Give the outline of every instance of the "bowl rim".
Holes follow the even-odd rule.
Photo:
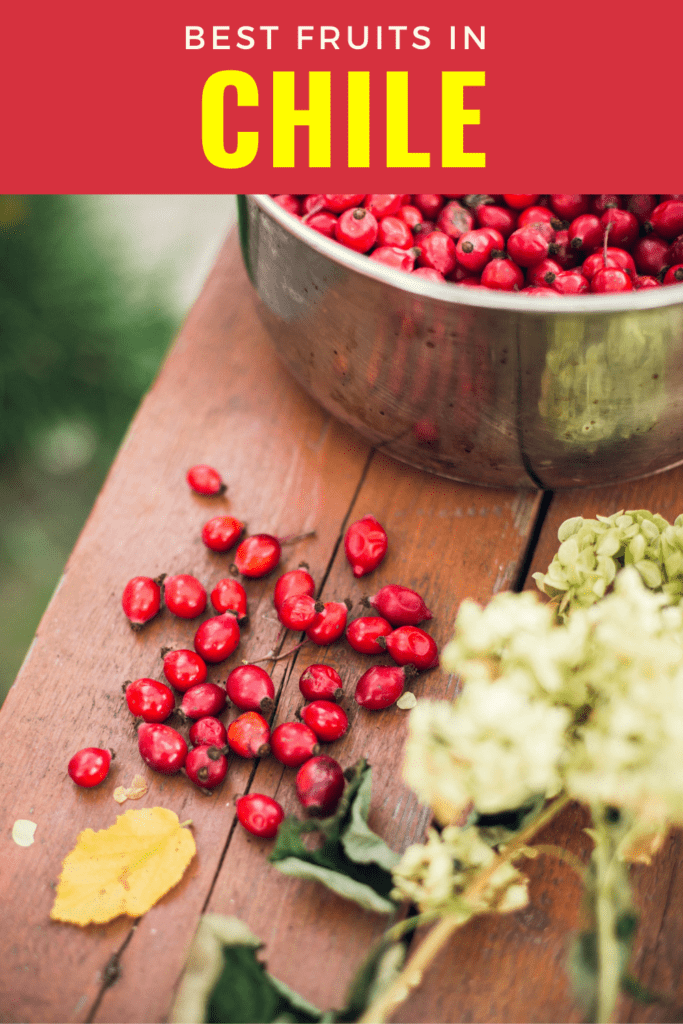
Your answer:
[[[372,260],[315,231],[284,209],[269,194],[249,194],[257,206],[290,234],[333,262],[370,279],[388,284],[406,293],[428,298],[451,305],[543,314],[577,314],[632,312],[683,305],[683,283],[622,293],[592,294],[569,296],[558,294],[557,298],[485,289],[472,289],[454,286],[451,282],[435,282],[422,279]]]

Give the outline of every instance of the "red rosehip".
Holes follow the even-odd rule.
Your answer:
[[[475,220],[473,214],[455,199],[443,207],[439,213],[436,224],[437,230],[449,236],[453,241],[457,241],[460,236],[474,227]],[[485,226],[497,227],[497,224],[493,223]]]
[[[363,707],[370,710],[377,710],[384,709],[394,704],[403,692],[406,681],[415,673],[415,669],[410,666],[380,666],[372,666],[360,678],[356,686],[355,695],[356,702]]]
[[[411,272],[413,276],[431,281],[442,282],[446,280],[442,273],[430,267],[418,267]]]
[[[414,266],[415,256],[417,250],[413,248],[405,250],[394,246],[380,246],[369,254],[369,258],[392,268],[406,272],[412,271]]]
[[[279,194],[272,197],[276,203],[289,213],[296,215],[300,214],[300,204],[298,199],[293,194]]]
[[[138,729],[138,741],[139,751],[144,761],[154,770],[164,774],[174,774],[181,770],[185,763],[188,748],[184,738],[174,729],[164,724],[148,723],[142,723]]]
[[[601,246],[604,234],[603,226],[599,218],[594,214],[583,214],[573,220],[568,228],[570,245],[573,249],[582,251],[588,254]]]
[[[623,249],[608,247],[605,249],[601,249],[592,254],[585,259],[580,269],[580,273],[590,281],[597,272],[607,267],[617,267],[627,272],[630,276],[634,276],[636,272],[636,267],[632,256]]]
[[[456,246],[457,262],[471,273],[477,273],[481,271],[491,257],[492,252],[496,249],[504,249],[506,240],[498,233],[498,241],[491,236],[494,229],[486,228],[478,228],[467,232],[458,239]]]
[[[396,214],[401,206],[402,194],[366,194],[365,198],[363,201],[363,207],[371,212],[378,222],[382,218]]]
[[[608,237],[610,245],[619,248],[630,248],[639,236],[639,224],[637,219],[630,211],[612,208],[605,211],[601,218],[601,224],[606,232],[609,228]]]
[[[211,592],[211,602],[216,612],[220,614],[228,612],[233,613],[240,625],[244,624],[248,618],[247,597],[246,592],[241,583],[232,577],[220,579]]]
[[[255,711],[246,711],[230,723],[227,732],[227,741],[231,750],[243,758],[258,758],[267,756],[270,752],[270,728],[264,717]]]
[[[189,730],[189,737],[190,741],[193,746],[214,746],[220,748],[226,747],[227,741],[227,731],[224,725],[218,718],[211,716],[205,716],[193,722]]]
[[[502,235],[504,239],[507,239],[517,225],[517,218],[515,213],[511,210],[505,207],[485,204],[480,206],[477,210],[476,215],[476,223],[477,227],[482,228],[486,227],[495,229]]]
[[[299,770],[296,777],[296,790],[299,801],[310,814],[318,816],[328,816],[334,813],[344,790],[345,780],[342,768],[337,761],[324,755],[320,755],[307,760]]]
[[[683,231],[683,201],[671,199],[661,203],[654,209],[650,221],[655,232],[664,239],[672,240]]]
[[[132,714],[137,717],[141,717],[145,722],[162,722],[166,720],[175,708],[175,698],[168,686],[154,679],[144,677],[127,683],[125,692],[127,705]]]
[[[619,268],[606,267],[596,273],[591,280],[591,291],[595,293],[617,292],[621,292],[633,290],[633,283],[630,275],[625,271]]]
[[[334,238],[336,229],[337,217],[331,213],[325,210],[311,214],[303,219],[306,225],[328,238]]]
[[[273,602],[277,611],[289,597],[303,595],[313,597],[315,593],[315,583],[311,575],[306,569],[301,567],[284,573],[277,581],[274,590]]]
[[[353,207],[359,206],[365,198],[365,194],[325,194],[324,197],[326,209],[334,213],[339,214]]]
[[[408,204],[401,207],[397,213],[396,216],[405,222],[408,227],[414,232],[415,228],[423,222],[423,216],[421,212],[417,207]]]
[[[458,259],[456,252],[456,245],[452,238],[441,230],[435,230],[419,242],[420,254],[417,261],[420,266],[429,267],[437,270],[445,276],[449,274],[457,265]]]
[[[553,212],[549,207],[533,206],[529,206],[520,213],[517,222],[517,227],[520,228],[532,225],[537,225],[542,223],[559,225]]]
[[[379,616],[363,616],[352,621],[347,628],[346,637],[352,648],[360,653],[369,654],[381,654],[384,650],[383,646],[377,641],[379,637],[387,636],[393,629],[392,625],[385,619]]]
[[[112,758],[111,750],[91,747],[82,749],[72,756],[68,764],[68,773],[73,782],[84,788],[89,788],[99,785],[106,777],[109,771]]]
[[[411,230],[404,221],[395,216],[383,217],[379,223],[377,241],[380,246],[385,246],[396,247],[402,249],[409,249],[413,244],[413,235]]]
[[[287,629],[299,631],[303,631],[316,624],[321,617],[325,607],[323,603],[307,595],[292,595],[283,602],[278,611],[278,616],[281,622]]]
[[[438,663],[438,649],[435,641],[428,633],[416,626],[406,625],[397,628],[385,637],[381,643],[396,663],[401,666],[411,665],[421,672],[435,667]]]
[[[373,596],[368,599],[369,604],[373,607],[388,621],[394,626],[407,625],[418,625],[423,621],[431,619],[432,614],[418,593],[408,588],[394,584],[390,584],[383,587]]]
[[[348,615],[348,606],[343,602],[325,602],[324,611],[319,619],[306,630],[306,635],[309,640],[321,646],[331,644],[341,637],[345,629]]]
[[[521,210],[536,203],[540,199],[540,194],[527,195],[515,194],[503,194],[503,198],[507,204],[509,206],[515,209]]]
[[[243,575],[249,578],[259,578],[268,574],[276,568],[279,563],[281,555],[281,547],[279,539],[269,534],[256,534],[245,538],[238,547],[235,554],[235,567]]]
[[[259,666],[251,664],[237,666],[231,671],[226,682],[226,688],[227,694],[232,703],[241,710],[247,710],[259,711],[264,714],[269,714],[273,711],[275,692],[273,682],[267,672]]]
[[[556,215],[563,220],[570,221],[583,214],[588,212],[590,203],[590,196],[585,194],[550,194],[549,199],[551,208]]]
[[[192,467],[187,473],[186,479],[192,490],[201,495],[206,496],[212,496],[219,495],[225,492],[226,486],[222,480],[221,475],[211,466],[201,464]]]
[[[340,216],[335,227],[335,237],[341,244],[358,252],[365,253],[374,245],[377,238],[378,226],[376,218],[368,209],[357,207],[345,210]]]
[[[683,282],[683,263],[669,267],[663,279],[663,284],[665,285],[678,284]]]
[[[122,597],[122,607],[132,627],[138,629],[153,618],[161,609],[161,588],[158,580],[143,576],[138,576],[130,580],[125,586]]]
[[[200,625],[195,634],[194,641],[195,650],[205,661],[213,664],[226,660],[236,649],[240,640],[240,629],[235,617],[230,612],[225,614],[207,619]]]
[[[482,270],[481,279],[481,284],[491,289],[508,291],[519,290],[524,284],[524,276],[518,265],[510,258],[503,256],[499,258],[493,257]]]
[[[250,833],[261,838],[271,839],[276,836],[279,826],[284,818],[284,811],[279,803],[267,795],[251,793],[238,798],[235,805],[238,819],[241,825]]]
[[[333,742],[341,738],[346,732],[348,728],[348,717],[342,708],[336,703],[325,700],[317,700],[303,707],[300,713],[303,722],[314,732],[318,739],[324,742]]]
[[[186,691],[193,686],[206,681],[207,675],[207,667],[205,661],[195,651],[181,649],[163,652],[163,670],[167,680],[173,687],[182,692]]]
[[[529,268],[527,275],[527,284],[534,286],[551,286],[556,276],[562,272],[563,268],[557,261],[551,258],[547,258]]]
[[[338,701],[342,695],[342,679],[336,670],[329,665],[321,664],[314,664],[307,667],[303,672],[299,680],[299,688],[305,699],[312,701],[319,699]]]
[[[653,277],[645,275],[644,276],[636,275],[634,279],[634,290],[646,289],[656,287],[660,287],[661,283]]]
[[[507,247],[509,255],[518,266],[529,267],[547,258],[552,253],[551,242],[545,237],[545,233],[535,225],[528,226],[516,229],[507,240]]]
[[[632,255],[638,274],[657,276],[666,266],[672,264],[669,255],[670,247],[666,241],[656,235],[650,234],[639,239],[633,247]]]
[[[219,786],[225,778],[228,768],[228,760],[220,748],[209,745],[199,745],[188,752],[184,766],[186,774],[191,781],[200,788],[206,790],[212,790]]]
[[[625,208],[636,217],[641,226],[648,222],[657,204],[655,195],[647,194],[636,194],[630,195]]]
[[[244,529],[244,524],[232,516],[222,515],[211,519],[203,526],[201,535],[204,543],[208,548],[216,552],[225,552],[235,545]]]
[[[202,584],[194,577],[185,573],[172,576],[167,576],[164,581],[164,600],[169,611],[179,617],[189,619],[194,618],[202,614],[206,608],[207,598],[206,592]]]
[[[584,277],[578,268],[571,270],[563,271],[556,276],[552,284],[552,288],[557,292],[561,294],[582,294],[590,291],[590,285],[588,279]]]
[[[431,220],[435,220],[444,203],[444,197],[439,194],[413,194],[413,203],[422,213],[424,217]]]
[[[227,702],[227,695],[224,688],[214,683],[206,682],[197,684],[186,691],[183,696],[180,707],[183,714],[188,718],[194,720],[210,716],[214,717],[218,715],[225,709]]]
[[[370,573],[381,563],[387,553],[388,541],[386,531],[373,515],[367,514],[350,526],[345,533],[344,544],[345,554],[356,578],[360,577]]]
[[[276,727],[270,736],[272,754],[279,761],[289,767],[298,767],[311,757],[319,752],[316,735],[310,727],[303,722],[292,722],[283,723]]]

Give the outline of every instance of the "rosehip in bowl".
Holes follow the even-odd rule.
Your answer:
[[[98,785],[106,778],[111,764],[112,756],[111,750],[91,747],[82,749],[72,756],[68,764],[68,773],[73,782],[82,788],[90,788]]]
[[[333,742],[341,738],[346,732],[348,728],[348,718],[344,710],[336,703],[325,700],[317,700],[303,707],[300,713],[300,717],[307,726],[314,732],[318,739],[324,742]]]
[[[169,717],[175,707],[175,698],[168,686],[154,679],[142,677],[127,684],[125,693],[127,705],[133,715],[142,719],[147,722],[163,722]]]
[[[400,209],[402,196],[401,194],[366,194],[363,202],[363,206],[370,211],[377,220],[395,214]]]
[[[590,291],[590,284],[587,278],[582,275],[578,268],[575,269],[563,271],[555,277],[552,286],[555,291],[561,294],[582,294]]]
[[[335,227],[335,238],[343,245],[359,253],[364,253],[371,249],[377,239],[378,225],[375,216],[367,209],[360,207],[344,210],[340,216]]]
[[[163,657],[163,669],[165,677],[174,688],[182,692],[197,684],[205,682],[207,677],[207,669],[206,662],[195,651],[181,649],[166,652]]]
[[[420,254],[416,260],[420,266],[433,268],[446,276],[454,269],[458,261],[456,250],[456,244],[452,238],[444,232],[436,229],[420,242]]]
[[[375,261],[396,269],[406,272],[411,272],[413,269],[417,250],[413,248],[407,249],[403,249],[393,246],[382,246],[377,248],[369,254],[369,258]]]
[[[679,264],[670,267],[667,271],[663,279],[663,284],[665,285],[678,284],[683,282],[683,264]]]
[[[184,738],[174,729],[164,724],[148,723],[142,723],[138,729],[138,741],[139,751],[144,761],[155,771],[169,775],[177,773],[184,766],[188,749]]]
[[[387,552],[388,542],[386,531],[373,515],[367,514],[348,528],[345,534],[344,547],[346,557],[353,570],[353,575],[358,578],[372,572],[383,560]]]
[[[239,665],[231,671],[226,681],[226,690],[228,697],[236,707],[243,711],[251,710],[269,714],[273,711],[275,693],[274,686],[271,678],[266,671],[256,664]]]
[[[326,209],[334,213],[339,214],[350,208],[359,206],[365,198],[365,194],[325,194],[324,197]]]
[[[205,661],[214,664],[227,659],[236,649],[240,640],[240,629],[235,616],[229,613],[207,619],[200,625],[195,634],[194,645],[197,652]]]
[[[282,723],[273,730],[270,738],[271,752],[276,759],[288,767],[297,767],[319,752],[316,735],[310,727],[303,722],[292,722]]]
[[[261,838],[271,839],[276,836],[279,826],[284,818],[284,812],[280,804],[272,798],[263,794],[248,794],[236,799],[236,811],[239,822],[250,833]]]
[[[633,290],[633,283],[630,275],[625,271],[620,268],[605,267],[594,275],[591,281],[591,291],[595,293],[620,292]]]
[[[214,746],[208,745],[199,745],[188,752],[185,764],[185,771],[189,779],[200,788],[206,790],[213,790],[224,781],[228,768],[228,760],[222,750]]]
[[[190,468],[187,473],[186,479],[192,490],[201,495],[206,496],[212,496],[219,495],[225,492],[226,486],[223,481],[219,472],[212,467],[204,464],[200,464]]]
[[[257,711],[246,711],[230,723],[227,732],[227,741],[231,750],[243,758],[258,758],[267,756],[270,752],[270,728],[266,720]]]
[[[325,755],[319,755],[308,760],[299,770],[296,777],[296,790],[299,801],[310,814],[323,817],[333,814],[337,807],[345,786],[345,780],[343,770],[337,761]]]
[[[164,600],[169,611],[179,617],[189,619],[194,618],[202,614],[206,608],[207,598],[206,592],[202,584],[193,576],[186,574],[180,574],[166,577],[164,581]]]
[[[524,276],[518,265],[511,259],[502,255],[498,257],[494,256],[482,270],[481,279],[481,284],[491,289],[509,291],[518,290],[524,286]]]
[[[342,695],[342,680],[338,672],[329,665],[321,664],[314,664],[307,667],[302,673],[299,680],[299,688],[305,699],[312,701],[319,699],[338,701]]]
[[[664,239],[672,240],[683,231],[683,201],[671,199],[659,204],[653,211],[650,221],[655,232]]]

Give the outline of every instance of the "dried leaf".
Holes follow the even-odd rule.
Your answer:
[[[113,795],[114,798],[120,805],[128,799],[134,800],[139,799],[147,793],[148,787],[145,778],[139,774],[135,774],[129,787],[120,786],[115,789]]]
[[[173,811],[156,807],[151,809],[130,810],[119,816],[112,827],[96,832],[88,828],[79,835],[76,847],[64,860],[51,919],[82,925],[107,922],[124,913],[134,917],[144,914],[179,881],[196,851],[194,837]]]
[[[18,846],[27,847],[34,843],[34,837],[37,826],[35,823],[27,819],[17,819],[14,823],[12,830],[12,839]]]

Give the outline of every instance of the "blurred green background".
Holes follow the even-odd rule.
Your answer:
[[[0,664],[0,703],[14,679],[71,550],[142,395],[147,390],[234,217],[234,200],[227,196],[118,196],[0,196],[0,617],[2,636]]]

